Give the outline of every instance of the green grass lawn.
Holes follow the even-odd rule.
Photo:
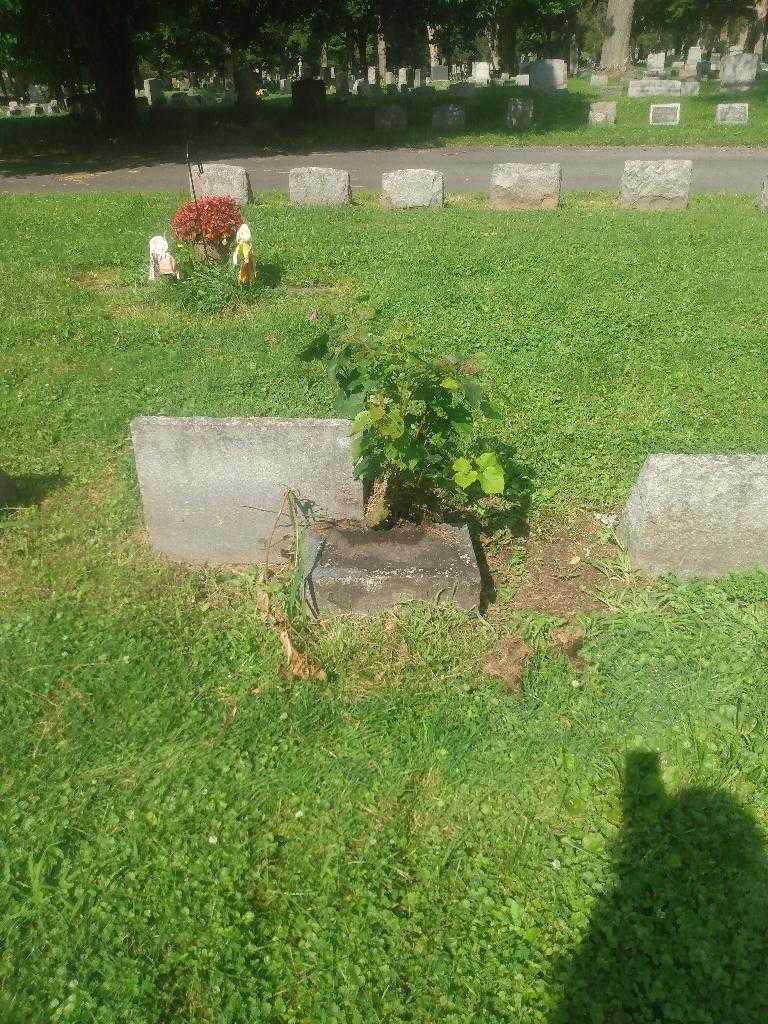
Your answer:
[[[432,107],[448,100],[449,93],[441,88],[430,94],[393,98],[408,105],[410,127],[404,133],[383,134],[374,132],[374,107],[394,99],[349,96],[345,101],[330,94],[324,115],[310,116],[294,112],[289,96],[266,96],[248,123],[239,124],[231,107],[208,108],[197,113],[167,108],[145,116],[135,138],[108,142],[66,116],[0,119],[0,153],[9,159],[8,173],[18,173],[26,157],[34,156],[29,165],[30,173],[45,171],[45,158],[54,161],[66,153],[78,153],[106,166],[135,153],[182,153],[187,140],[206,157],[217,152],[282,153],[397,146],[566,146],[689,145],[762,147],[768,145],[768,77],[763,76],[749,93],[721,93],[718,82],[702,82],[700,97],[651,97],[629,100],[622,85],[605,90],[593,89],[586,79],[571,79],[568,90],[550,96],[506,85],[480,90],[476,98],[455,100],[467,106],[467,130],[447,134],[432,127]],[[513,97],[534,99],[534,122],[529,130],[514,133],[506,127],[505,113],[509,98]],[[742,126],[715,125],[715,108],[719,102],[750,102],[749,124]],[[674,127],[648,125],[650,103],[681,101],[681,125]],[[617,123],[613,126],[588,126],[589,102],[602,99],[618,100]]]
[[[330,622],[318,630],[310,652],[328,674],[324,682],[286,679],[280,642],[256,615],[254,576],[170,565],[146,546],[127,427],[137,413],[328,416],[333,400],[322,366],[298,357],[318,329],[339,327],[359,307],[373,309],[376,329],[409,324],[428,350],[486,354],[500,433],[533,478],[528,528],[541,541],[620,504],[649,451],[765,451],[768,444],[766,221],[749,197],[695,197],[688,211],[656,215],[620,211],[607,196],[568,195],[556,214],[492,213],[478,197],[454,198],[443,211],[382,212],[370,197],[345,210],[291,209],[282,196],[263,197],[247,212],[270,282],[252,306],[209,316],[144,285],[146,239],[167,227],[175,196],[4,197],[0,230],[2,357],[0,363],[1,467],[19,480],[23,505],[0,517],[0,705],[3,760],[0,841],[0,1021],[92,1024],[406,1022],[753,1024],[768,1017],[766,984],[768,772],[768,577],[758,572],[711,583],[636,585],[618,552],[598,571],[589,612],[574,607],[573,622],[586,628],[585,669],[570,666],[548,637],[564,619],[513,606],[525,545],[506,533],[487,541],[504,586],[486,618],[422,606],[363,623]],[[518,635],[534,648],[522,696],[482,672],[481,663],[503,638]]]

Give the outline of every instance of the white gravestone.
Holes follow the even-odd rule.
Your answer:
[[[278,561],[294,530],[289,511],[283,502],[287,490],[293,491],[307,519],[362,519],[363,506],[362,485],[353,479],[350,427],[348,420],[298,420],[263,418],[214,419],[202,417],[141,416],[131,423],[133,446],[145,518],[152,547],[175,560],[216,564],[240,564],[264,561],[269,545],[271,561]]]
[[[668,210],[683,209],[688,206],[693,164],[691,160],[633,161],[625,161],[620,190],[620,205],[629,209],[654,210]]]
[[[300,167],[289,170],[289,192],[290,202],[294,205],[324,205],[337,206],[346,205],[351,202],[351,188],[349,171],[324,167]]]
[[[472,72],[471,77],[473,82],[477,84],[488,84],[490,80],[490,71],[491,67],[489,62],[484,62],[473,62],[472,67]]]
[[[542,164],[507,163],[495,165],[492,172],[489,200],[490,208],[498,210],[555,210],[559,204],[562,181],[562,172],[561,165],[556,163]]]
[[[685,578],[715,578],[739,571],[749,571],[759,567],[768,569],[768,456],[759,454],[713,455],[654,454],[650,456],[640,471],[617,529],[617,536],[626,549],[633,567],[650,577],[672,574]]]
[[[733,53],[724,58],[721,66],[720,81],[722,88],[740,91],[745,91],[753,86],[756,79],[759,62],[758,54],[746,53]]]
[[[716,108],[716,123],[720,125],[743,125],[748,123],[749,115],[749,103],[732,103],[730,104],[718,104]]]
[[[671,103],[669,104],[655,104],[651,105],[649,113],[649,124],[654,125],[665,125],[670,126],[679,125],[680,121],[680,103]]]

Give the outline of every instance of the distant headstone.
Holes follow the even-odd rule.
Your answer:
[[[495,165],[492,172],[489,201],[491,208],[498,210],[548,210],[557,208],[559,204],[562,181],[561,165],[556,163],[544,164],[507,163]]]
[[[377,84],[377,70],[375,66],[369,66],[367,69],[367,79],[369,84],[373,85]]]
[[[382,205],[389,209],[408,209],[421,207],[442,208],[444,200],[444,182],[442,172],[427,169],[406,169],[382,174]]]
[[[643,574],[652,577],[673,574],[683,578],[715,578],[735,572],[768,567],[768,456],[759,454],[715,455],[654,454],[649,457],[640,471],[617,529],[617,536],[626,549],[632,566]]]
[[[417,68],[413,70],[413,80],[412,84],[414,89],[421,87],[423,83],[423,79],[422,70]]]
[[[547,59],[536,61],[530,65],[529,72],[530,87],[540,91],[550,91],[566,89],[568,76],[567,63],[561,59]]]
[[[291,82],[288,78],[283,78],[279,80],[279,90],[281,95],[287,95],[291,93]]]
[[[163,80],[156,78],[144,79],[144,93],[150,106],[154,105],[164,100]]]
[[[332,614],[378,614],[405,602],[419,601],[446,604],[464,610],[477,608],[480,600],[482,581],[469,531],[466,526],[441,525],[438,529],[407,524],[396,530],[373,530],[357,524],[338,524],[320,522],[308,528],[303,555],[304,591],[308,606],[315,615]]]
[[[759,62],[759,55],[752,53],[739,53],[730,54],[723,59],[721,67],[720,82],[723,89],[739,91],[745,91],[754,85],[757,74]]]
[[[643,79],[639,80],[629,80],[627,95],[630,98],[641,98],[646,96],[663,95],[680,95],[682,82],[675,80],[666,80]]]
[[[670,103],[666,104],[651,104],[649,114],[649,124],[654,125],[679,125],[680,121],[680,110],[681,108],[679,103]]]
[[[608,77],[607,73],[592,73],[590,80],[590,85],[595,88],[607,88],[608,84]]]
[[[347,71],[345,69],[341,69],[336,72],[335,79],[335,90],[337,95],[349,95],[349,79]]]
[[[307,115],[313,115],[324,109],[326,100],[326,83],[321,79],[305,78],[292,82],[292,109]]]
[[[294,529],[283,500],[287,490],[293,491],[306,518],[357,519],[362,518],[362,485],[353,479],[349,422],[345,420],[300,420],[261,418],[212,419],[140,416],[131,423],[133,446],[145,518],[153,547],[173,559],[197,563],[238,564],[264,561],[271,539],[270,559],[277,562]]]
[[[300,167],[289,170],[289,190],[290,202],[295,205],[324,205],[337,206],[346,205],[351,202],[351,193],[350,176],[348,171],[325,167]]]
[[[506,122],[508,127],[514,131],[523,131],[529,129],[533,116],[533,101],[528,99],[511,98],[508,102],[506,113]]]
[[[194,184],[194,195],[199,198],[205,196],[229,196],[242,206],[252,201],[252,195],[249,177],[245,167],[220,163],[209,163],[204,165],[201,173],[196,165],[192,166],[190,182],[190,193]]]
[[[665,70],[666,53],[662,51],[661,52],[649,53],[647,58],[646,71],[649,76],[662,76]]]
[[[491,66],[489,62],[483,61],[477,61],[472,63],[472,69],[471,78],[474,83],[480,85],[488,84],[490,80],[490,76]]]
[[[415,69],[408,67],[404,68],[400,68],[398,72],[398,85],[407,87],[409,89],[413,89],[415,82]]]
[[[517,74],[513,80],[515,85],[519,87],[530,87],[530,74]]]
[[[45,109],[43,104],[34,102],[26,105],[26,111],[29,116],[39,116],[45,114]]]
[[[693,46],[689,47],[685,62],[686,65],[690,67],[696,68],[703,58],[703,48],[699,46]]]
[[[762,180],[760,192],[758,193],[757,202],[758,209],[764,212],[768,212],[768,177]]]
[[[47,114],[53,114],[58,112],[59,104],[57,99],[53,98],[45,105],[45,109]]]
[[[699,81],[682,81],[680,88],[680,95],[688,97],[697,96],[699,95],[701,86]]]
[[[385,75],[385,86],[396,86],[397,82],[395,74],[391,71],[387,71]]]
[[[450,77],[450,67],[443,65],[432,65],[430,71],[430,77],[433,82],[440,81],[449,81]]]
[[[677,160],[643,161],[634,160],[625,162],[620,189],[620,203],[624,208],[650,210],[665,210],[682,209],[688,206],[693,164],[691,160]]]
[[[710,71],[712,74],[720,72],[722,58],[720,53],[712,52],[710,59]]]
[[[22,110],[20,104],[15,100],[10,100],[8,106],[8,110],[7,112],[9,117],[18,116],[22,115]]]
[[[405,107],[397,104],[385,104],[375,109],[375,130],[378,132],[398,132],[405,131],[408,125],[407,110]]]
[[[715,124],[728,125],[742,125],[748,123],[749,115],[749,103],[729,103],[727,104],[718,104],[716,108]]]
[[[613,125],[616,123],[617,107],[617,103],[615,102],[594,102],[590,104],[589,115],[589,125]]]
[[[458,104],[451,103],[437,105],[433,108],[432,119],[432,124],[434,128],[444,131],[451,131],[463,129],[466,124],[466,110],[464,106]]]

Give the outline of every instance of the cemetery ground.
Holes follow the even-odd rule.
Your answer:
[[[618,510],[648,452],[765,451],[768,443],[765,219],[750,196],[694,196],[689,210],[656,215],[620,210],[608,194],[568,194],[556,213],[497,213],[476,196],[450,197],[445,209],[389,213],[365,195],[345,209],[291,209],[283,196],[259,196],[248,210],[263,285],[248,303],[210,275],[192,289],[146,286],[146,238],[167,228],[176,196],[5,197],[1,222],[3,469],[19,481],[19,502],[0,516],[0,676],[2,680],[1,1013],[5,1021],[432,1022],[696,1021],[752,1024],[768,1016],[766,981],[768,716],[768,577],[761,571],[712,582],[638,581],[596,517]],[[354,314],[381,331],[402,324],[430,351],[483,355],[519,484],[519,513],[482,535],[494,583],[484,616],[416,605],[373,620],[297,625],[303,652],[326,678],[289,676],[279,638],[260,619],[256,573],[176,566],[151,553],[144,532],[127,428],[136,414],[330,416],[333,398],[323,366],[301,355],[319,332],[337,330]],[[586,633],[578,653],[552,633],[563,629]],[[638,991],[653,992],[653,1005],[636,1006]]]

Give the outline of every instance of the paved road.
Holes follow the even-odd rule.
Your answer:
[[[225,159],[247,166],[254,190],[287,190],[288,169],[302,165],[332,166],[350,169],[353,188],[378,190],[382,172],[405,167],[428,167],[443,170],[449,191],[481,191],[487,188],[491,164],[509,161],[562,163],[564,188],[584,190],[616,190],[625,159],[692,159],[694,164],[694,191],[756,192],[768,172],[768,149],[737,148],[529,148],[497,147],[487,148],[403,149],[373,149],[358,151],[319,151],[301,155],[257,156],[230,154]],[[40,160],[7,161],[0,165],[0,192],[80,192],[134,190],[184,190],[186,173],[182,162],[154,162],[141,154],[134,157],[82,160],[63,158],[57,162],[44,158]]]

